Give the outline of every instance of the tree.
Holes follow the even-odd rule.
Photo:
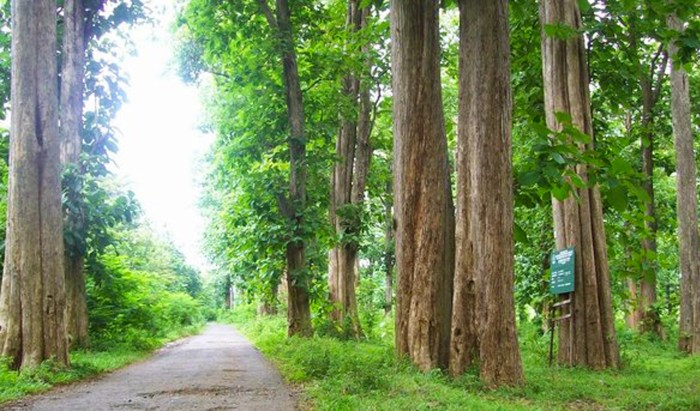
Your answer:
[[[8,208],[8,224],[4,271],[0,296],[0,343],[3,355],[11,358],[15,367],[33,367],[52,356],[57,364],[67,366],[69,362],[65,317],[64,254],[60,170],[60,144],[58,130],[58,111],[56,45],[56,10],[54,1],[12,1],[12,93],[11,136]]]
[[[588,169],[585,164],[571,165],[573,173],[569,178],[573,186],[571,195],[562,202],[553,197],[555,240],[557,249],[575,247],[575,293],[571,294],[571,302],[566,309],[571,317],[561,323],[559,335],[558,358],[560,363],[568,365],[583,365],[596,369],[619,367],[619,356],[614,327],[607,253],[600,192],[596,185],[589,185]],[[581,19],[578,3],[574,0],[543,0],[540,5],[540,15],[542,26],[542,51],[546,117],[549,130],[563,131],[567,123],[582,132],[587,138],[572,135],[570,144],[578,144],[581,151],[594,149],[589,90],[589,79],[583,38],[577,33],[581,26]]]
[[[304,109],[292,29],[288,0],[276,0],[276,17],[272,12],[265,0],[259,0],[260,7],[270,27],[278,38],[281,59],[283,67],[283,79],[286,93],[287,111],[290,132],[289,139],[290,167],[289,197],[280,199],[282,212],[291,222],[293,229],[286,248],[288,295],[288,335],[310,336],[312,332],[310,310],[308,277],[306,273],[305,248],[303,226],[304,222],[303,217],[306,199],[306,143],[304,129]]]
[[[509,66],[508,1],[500,0],[486,4],[473,0],[461,0],[460,4],[459,97],[459,124],[457,154],[456,266],[455,272],[450,359],[451,374],[461,374],[472,361],[479,362],[482,379],[490,385],[522,383],[523,374],[515,325],[515,313],[513,289],[514,252],[513,245],[513,199],[511,145],[511,122],[512,108]]]
[[[82,0],[66,0],[64,5],[62,65],[61,72],[60,106],[59,115],[60,119],[61,161],[64,167],[71,167],[73,172],[78,172],[80,156],[82,151],[83,97],[85,70],[85,8]],[[66,300],[67,312],[66,322],[71,346],[86,346],[88,342],[88,319],[83,256],[84,250],[66,246],[65,267]],[[84,226],[82,214],[79,210],[75,215],[78,220],[74,224]]]
[[[355,289],[357,263],[359,247],[359,238],[362,226],[362,211],[370,159],[372,152],[370,143],[371,115],[370,90],[367,79],[368,73],[358,73],[353,68],[344,79],[343,93],[350,103],[350,111],[341,115],[341,125],[336,144],[336,153],[338,157],[331,179],[330,219],[340,243],[330,250],[329,259],[329,280],[330,302],[337,307],[332,313],[333,321],[343,324],[347,321],[350,328],[348,332],[357,338],[361,335]],[[361,7],[359,0],[349,0],[346,27],[351,32],[347,47],[347,53],[356,54],[367,49],[365,44],[358,51],[352,43],[360,43],[352,36],[366,28],[369,18],[370,7]]]
[[[102,177],[108,174],[106,168],[86,163],[106,163],[113,136],[111,131],[91,141],[84,135],[95,133],[95,129],[99,128],[98,121],[104,121],[107,129],[111,129],[109,122],[116,112],[122,99],[120,78],[103,82],[106,86],[88,87],[88,95],[96,95],[100,106],[99,113],[93,113],[91,121],[84,127],[85,81],[94,81],[95,77],[109,77],[101,72],[107,64],[94,56],[93,51],[101,46],[97,41],[109,31],[114,30],[124,23],[133,24],[145,18],[144,6],[140,0],[133,1],[128,3],[120,0],[66,0],[63,6],[63,29],[61,49],[62,64],[60,73],[59,114],[60,121],[59,130],[61,142],[61,160],[64,170],[64,191],[65,195],[64,220],[66,231],[65,253],[67,325],[71,346],[84,346],[88,345],[88,317],[85,286],[84,258],[88,248],[86,238],[95,225],[112,224],[105,221],[88,221],[89,207],[85,194],[86,178]],[[90,142],[91,150],[87,158],[81,158],[84,140]],[[111,71],[118,71],[117,65],[111,65]],[[86,73],[86,59],[89,63],[90,71]],[[91,41],[95,41],[88,51],[87,44]],[[110,3],[115,7],[106,12]]]
[[[447,149],[442,103],[439,58],[439,3],[433,0],[406,1],[392,0],[390,6],[394,108],[394,188],[396,231],[397,308],[396,315],[396,349],[399,354],[408,356],[421,370],[448,366],[449,340],[454,264],[454,217],[448,168]]]
[[[700,235],[698,231],[696,176],[697,173],[694,150],[694,142],[691,125],[690,87],[687,73],[678,54],[678,47],[675,40],[670,40],[669,50],[673,63],[671,68],[672,118],[676,152],[677,172],[676,178],[677,194],[677,212],[679,235],[681,290],[679,338],[679,349],[692,354],[700,353]],[[675,15],[668,17],[668,27],[678,33],[683,33],[684,23]]]

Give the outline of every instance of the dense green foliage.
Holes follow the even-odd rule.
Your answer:
[[[622,370],[594,373],[584,369],[547,367],[548,339],[531,326],[525,325],[519,331],[527,384],[517,388],[485,389],[474,372],[452,380],[439,371],[423,374],[407,363],[396,359],[393,348],[393,333],[387,332],[382,338],[372,338],[363,342],[348,342],[326,337],[315,337],[311,339],[286,338],[283,316],[256,317],[251,306],[240,306],[226,318],[240,329],[277,365],[287,380],[304,388],[303,402],[316,410],[351,410],[362,409],[385,410],[534,410],[589,410],[612,409],[639,410],[692,410],[700,408],[700,392],[696,389],[700,377],[700,358],[684,356],[676,352],[674,344],[624,332],[619,334],[625,366]],[[394,319],[385,319],[390,324]]]

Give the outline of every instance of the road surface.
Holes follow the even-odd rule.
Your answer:
[[[160,351],[148,360],[137,363],[94,380],[62,387],[6,405],[3,409],[12,410],[71,410],[99,411],[104,410],[258,410],[273,411],[294,410],[296,401],[293,393],[283,382],[279,374],[245,338],[228,325],[210,324],[201,335],[187,338]]]

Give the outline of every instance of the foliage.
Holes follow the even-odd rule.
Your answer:
[[[202,289],[198,273],[184,263],[182,255],[169,243],[157,240],[144,226],[138,229],[126,229],[116,234],[122,238],[109,247],[98,259],[102,271],[99,276],[89,276],[87,286],[91,336],[95,347],[106,347],[122,344],[139,349],[152,349],[159,345],[168,335],[179,330],[200,326],[204,320],[200,302],[195,298]]]
[[[325,337],[317,337],[310,339],[286,338],[284,320],[280,317],[256,318],[251,307],[241,306],[227,318],[252,339],[260,350],[278,366],[286,379],[292,383],[303,385],[306,405],[321,410],[385,409],[508,410],[567,410],[571,409],[586,410],[621,409],[634,410],[690,410],[700,408],[700,395],[695,384],[700,378],[700,358],[684,356],[676,352],[673,344],[651,340],[628,333],[621,333],[622,353],[627,362],[624,370],[600,372],[574,368],[547,367],[547,339],[531,326],[523,325],[519,331],[527,383],[523,387],[488,390],[481,385],[476,374],[471,372],[453,380],[439,372],[421,373],[407,363],[395,358],[391,336],[363,342],[343,341]]]

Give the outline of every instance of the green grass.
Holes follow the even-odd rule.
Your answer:
[[[547,367],[547,338],[541,336],[531,327],[521,331],[520,341],[527,384],[521,387],[489,390],[482,386],[474,372],[452,380],[438,371],[422,374],[407,363],[395,359],[390,333],[385,333],[384,337],[362,342],[342,341],[326,337],[315,337],[310,339],[286,338],[286,326],[284,317],[256,318],[248,308],[235,311],[226,319],[234,324],[269,358],[275,363],[288,381],[302,388],[302,401],[306,407],[321,410],[619,410],[700,410],[700,357],[688,357],[676,352],[673,342],[654,341],[629,333],[619,335],[625,365],[622,370],[597,372],[576,368]]]
[[[45,391],[56,385],[61,385],[93,377],[102,373],[114,370],[144,358],[151,354],[153,350],[146,350],[123,344],[100,351],[76,350],[71,352],[71,367],[67,369],[58,367],[51,361],[46,361],[35,369],[22,371],[15,371],[8,368],[9,361],[0,362],[0,404],[20,398],[27,395]],[[176,339],[199,332],[202,326],[193,326],[169,333],[167,337],[160,340],[159,346]]]

